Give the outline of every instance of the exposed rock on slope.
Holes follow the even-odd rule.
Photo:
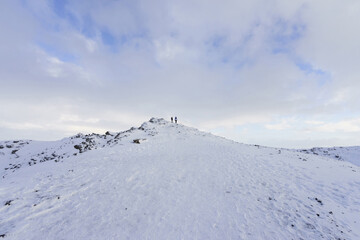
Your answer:
[[[342,147],[322,148],[315,148],[309,149],[297,150],[300,152],[328,157],[337,160],[350,162],[358,166],[360,166],[360,146],[354,146],[352,147]]]
[[[152,118],[150,121],[143,124],[138,128],[132,128],[126,131],[114,133],[107,132],[104,134],[89,134],[85,135],[81,133],[74,136],[57,141],[45,142],[28,140],[8,141],[0,141],[0,166],[3,171],[1,176],[5,177],[8,172],[13,172],[22,167],[29,166],[48,161],[53,161],[58,162],[63,160],[63,159],[96,149],[110,147],[126,142],[133,141],[130,136],[133,134],[137,135],[142,132],[149,136],[154,136],[157,134],[154,127],[151,125],[163,125],[167,122],[163,119]]]

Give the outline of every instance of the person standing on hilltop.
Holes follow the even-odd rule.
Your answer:
[[[173,123],[173,117],[171,117],[171,123]]]
[[[175,123],[177,123],[177,117],[175,115]]]

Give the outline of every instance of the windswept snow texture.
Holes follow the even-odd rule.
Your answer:
[[[300,150],[298,151],[305,153],[318,155],[325,156],[338,160],[347,161],[352,163],[355,165],[360,166],[360,148],[359,146],[356,146],[352,147],[342,147],[322,148],[316,148]]]
[[[115,134],[97,138],[91,146],[94,150],[75,155],[81,151],[73,146],[82,143],[84,136],[55,142],[28,142],[10,143],[15,146],[0,150],[7,152],[18,149],[12,160],[20,160],[44,152],[66,157],[33,165],[26,164],[22,167],[6,171],[0,187],[0,236],[7,239],[283,239],[360,239],[360,168],[345,161],[339,161],[326,157],[287,150],[245,145],[160,119],[153,119],[140,127],[123,133],[117,139]]]

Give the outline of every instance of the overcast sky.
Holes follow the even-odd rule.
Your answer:
[[[360,0],[354,0],[225,0],[221,1],[203,0],[68,0],[0,0],[0,140],[20,139],[57,140],[78,133],[121,131],[140,124],[153,116],[168,118],[176,115],[181,123],[241,142],[279,147],[300,148],[318,146],[360,145]]]

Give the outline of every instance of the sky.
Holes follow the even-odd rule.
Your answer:
[[[300,148],[360,145],[360,0],[256,0],[252,1],[236,0],[213,1],[195,0],[130,0],[2,0],[0,6],[0,140],[26,139],[43,140],[57,140],[80,132],[84,133],[114,131],[122,131],[155,117],[169,118],[176,115],[181,123],[243,143],[290,148]]]

